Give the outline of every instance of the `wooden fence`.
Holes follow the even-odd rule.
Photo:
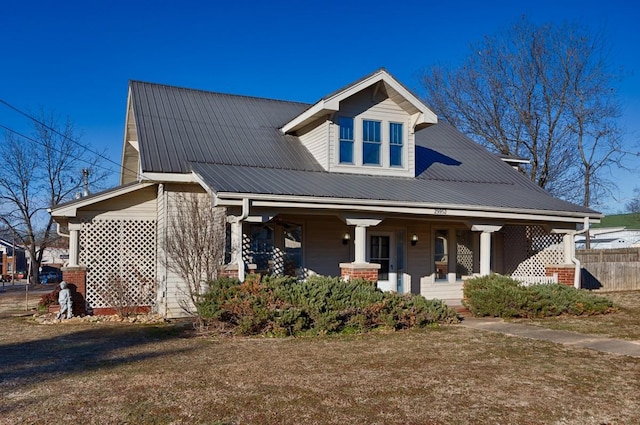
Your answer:
[[[640,290],[640,248],[620,248],[618,249],[606,249],[576,250],[576,256],[580,261],[583,267],[581,279],[583,288],[606,291]]]

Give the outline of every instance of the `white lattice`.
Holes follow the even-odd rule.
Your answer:
[[[562,264],[564,260],[562,246],[562,234],[551,234],[547,232],[540,226],[506,226],[502,229],[504,248],[504,258],[505,274],[509,274],[513,276],[545,276],[545,266],[551,264]]]
[[[86,299],[89,306],[95,308],[104,308],[113,307],[108,300],[107,291],[113,291],[114,282],[118,281],[125,291],[124,297],[129,305],[151,306],[154,302],[156,286],[155,282],[156,272],[155,268],[156,262],[156,220],[129,220],[119,219],[117,220],[95,220],[83,223],[80,238],[80,262],[87,266],[87,286]]]
[[[456,235],[457,250],[456,257],[456,272],[458,276],[464,276],[473,274],[474,259],[473,252],[473,243],[472,232],[465,230],[457,230]]]

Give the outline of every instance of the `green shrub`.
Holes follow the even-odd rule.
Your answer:
[[[613,307],[613,303],[605,298],[594,295],[584,290],[579,290],[569,286],[556,284],[552,285],[542,285],[522,286],[516,281],[508,277],[497,275],[489,275],[471,279],[465,282],[463,303],[474,316],[513,317],[537,318],[555,316],[566,314],[580,315],[585,314],[601,314],[609,312]]]
[[[364,332],[375,328],[404,329],[425,326],[436,323],[452,323],[458,320],[455,311],[439,300],[429,301],[420,296],[383,293],[370,282],[362,280],[343,281],[339,278],[315,276],[301,282],[289,277],[277,277],[251,278],[243,283],[232,279],[220,279],[210,282],[208,292],[202,296],[197,305],[200,319],[206,322],[220,322],[231,326],[235,333],[245,335],[261,334],[282,336],[287,335],[345,333]]]

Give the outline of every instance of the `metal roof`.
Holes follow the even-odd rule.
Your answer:
[[[208,92],[140,82],[131,82],[131,94],[139,138],[141,168],[143,172],[178,173],[194,172],[215,192],[256,194],[405,202],[427,205],[453,205],[476,208],[544,211],[599,216],[595,211],[554,198],[497,157],[446,123],[436,124],[416,132],[416,178],[387,177],[326,172],[323,168],[295,136],[284,135],[278,130],[282,125],[308,108],[309,104]]]
[[[139,139],[141,168],[143,172],[189,173],[189,161],[201,161],[210,163],[275,168],[290,168],[319,171],[323,169],[296,137],[283,135],[278,128],[308,107],[307,104],[208,92],[140,82],[131,82],[131,95]]]

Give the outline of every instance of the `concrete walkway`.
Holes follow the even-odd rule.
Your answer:
[[[576,346],[604,352],[640,358],[640,342],[623,340],[577,333],[573,332],[547,329],[536,326],[514,323],[505,322],[497,318],[481,318],[465,317],[462,321],[460,325],[468,328],[499,333],[514,336],[548,341],[569,346]]]

